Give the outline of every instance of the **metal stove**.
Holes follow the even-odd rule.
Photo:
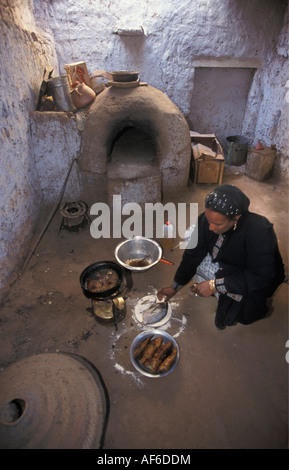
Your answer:
[[[111,261],[100,261],[89,266],[80,274],[80,282],[83,293],[87,298],[91,299],[92,305],[91,311],[97,321],[102,324],[114,325],[117,331],[117,324],[123,320],[126,314],[126,299],[128,294],[132,287],[132,276],[130,271],[125,270],[117,264]]]
[[[79,232],[85,229],[89,222],[91,221],[87,213],[88,208],[86,203],[82,201],[76,201],[74,202],[67,202],[60,207],[60,212],[62,216],[62,220],[61,225],[59,231],[63,230],[63,229],[74,232]]]

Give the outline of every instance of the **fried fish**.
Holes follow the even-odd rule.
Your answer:
[[[160,336],[153,339],[148,343],[143,352],[142,357],[138,360],[139,364],[144,365],[145,361],[151,358],[157,349],[161,346],[162,342],[162,336],[161,338]]]
[[[162,373],[166,372],[168,371],[175,360],[177,356],[177,348],[175,347],[170,355],[165,358],[158,368],[157,372]]]
[[[150,341],[152,339],[153,335],[152,335],[150,336],[149,336],[140,343],[137,347],[134,352],[134,358],[137,359],[143,352]]]
[[[144,364],[153,374],[156,373],[160,365],[165,358],[170,354],[172,347],[172,343],[173,342],[169,341],[167,343],[163,343],[155,352],[152,358],[152,359],[146,361]]]

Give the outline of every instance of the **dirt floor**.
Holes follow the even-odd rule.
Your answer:
[[[23,275],[12,284],[1,310],[0,337],[0,370],[4,372],[10,365],[26,357],[46,353],[72,353],[88,359],[100,372],[109,394],[110,411],[103,449],[285,449],[288,445],[288,364],[285,359],[288,336],[288,284],[283,282],[273,299],[274,312],[270,317],[248,326],[239,325],[220,331],[214,326],[214,314],[217,300],[213,297],[206,299],[189,297],[186,287],[172,299],[172,317],[162,328],[177,340],[180,350],[180,360],[174,371],[165,377],[154,379],[143,376],[132,366],[129,355],[130,345],[143,328],[135,319],[135,307],[139,299],[171,283],[176,268],[182,256],[182,250],[166,251],[164,256],[174,262],[174,267],[160,263],[146,272],[132,274],[133,285],[126,301],[127,314],[116,329],[113,325],[100,325],[91,313],[91,302],[83,295],[79,281],[80,273],[93,262],[107,260],[115,261],[114,250],[119,240],[111,239],[92,239],[89,228],[76,234],[63,229],[58,233],[62,216],[57,212]],[[226,172],[223,182],[236,184],[252,199],[250,209],[267,217],[274,224],[288,277],[288,192],[272,180],[257,183],[241,173]],[[204,198],[216,185],[190,185],[180,202],[198,202],[200,213],[204,207]],[[33,243],[42,228],[49,210],[41,214]]]

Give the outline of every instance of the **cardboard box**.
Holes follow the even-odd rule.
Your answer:
[[[72,84],[74,84],[77,80],[81,83],[83,82],[90,87],[91,87],[91,81],[88,72],[87,67],[85,62],[74,62],[76,63],[66,64],[64,67],[68,77],[70,88],[70,92],[72,89]]]
[[[223,150],[219,142],[214,134],[199,134],[190,130],[193,154],[195,163],[195,177],[194,179],[195,183],[212,183],[220,185],[223,177],[225,160]]]

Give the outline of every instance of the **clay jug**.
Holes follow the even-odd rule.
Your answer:
[[[259,139],[258,139],[257,143],[255,147],[255,149],[260,150],[264,149],[264,148],[262,144]]]
[[[76,108],[80,108],[85,106],[91,102],[96,96],[96,93],[88,86],[83,82],[82,83],[78,82],[76,82],[75,86],[71,92],[71,96],[72,100],[73,103]]]

